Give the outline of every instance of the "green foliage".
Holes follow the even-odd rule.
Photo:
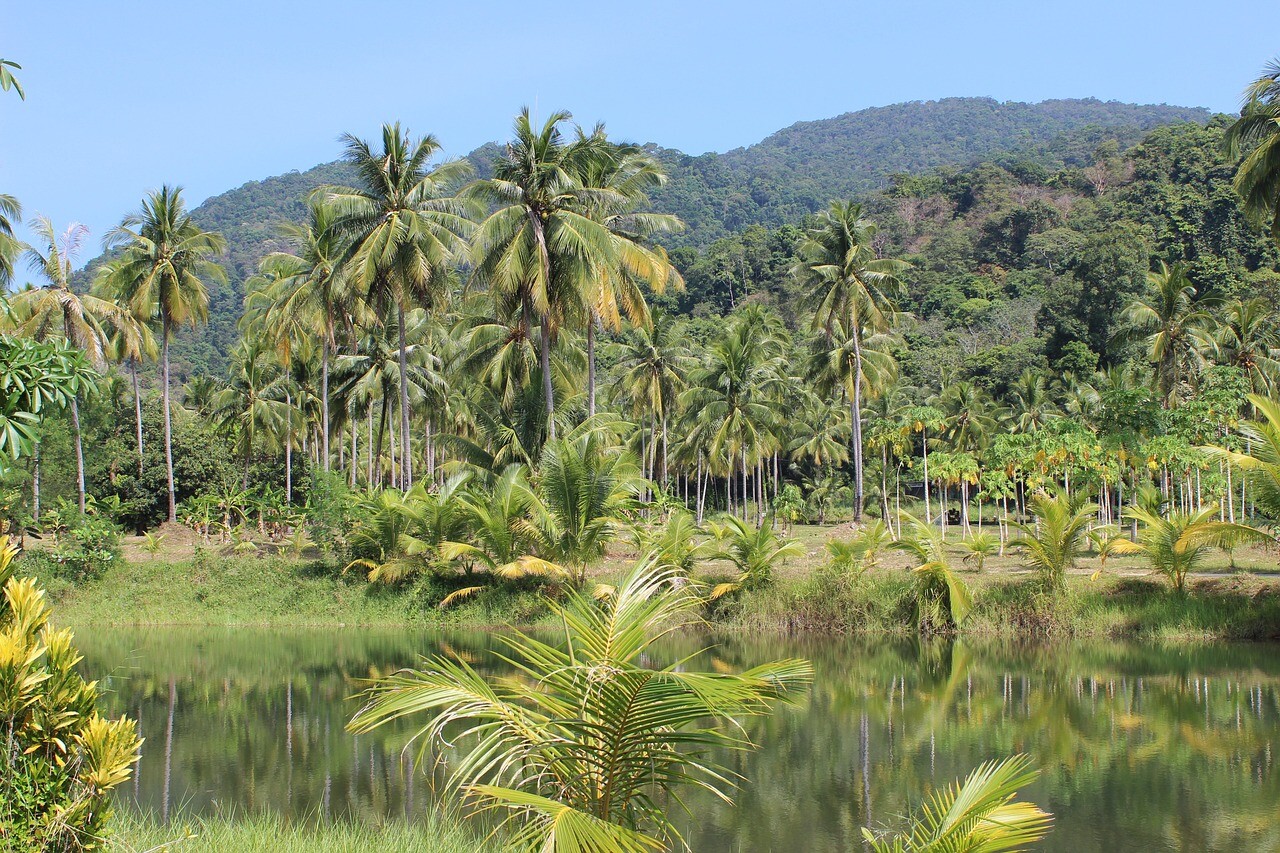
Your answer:
[[[76,851],[100,848],[111,814],[110,791],[130,777],[141,745],[133,719],[106,720],[97,711],[97,682],[86,682],[75,672],[80,656],[72,644],[72,632],[48,627],[50,609],[44,602],[45,594],[32,579],[13,579],[11,563],[15,553],[4,536],[0,536],[0,580],[6,603],[0,614],[0,747],[4,753],[5,772],[0,775],[0,848],[7,850]]]
[[[915,582],[916,616],[917,628],[920,633],[953,633],[965,620],[973,606],[972,591],[950,564],[944,539],[938,528],[907,513],[903,513],[902,517],[909,529],[893,543],[894,547],[908,554],[915,564],[911,569]]]
[[[55,543],[50,550],[50,555],[59,567],[59,574],[78,583],[83,583],[98,578],[115,562],[121,558],[119,529],[108,519],[91,515],[75,519],[68,529],[57,534]]]
[[[1018,791],[1035,781],[1038,774],[1030,769],[1030,760],[1025,756],[1015,756],[1001,761],[991,761],[974,770],[964,781],[937,792],[926,803],[910,829],[896,835],[883,837],[864,827],[863,836],[876,853],[950,853],[957,850],[972,853],[1000,853],[1029,850],[1031,845],[1043,839],[1050,829],[1052,817],[1031,803],[1014,801]]]
[[[812,679],[812,669],[806,661],[781,661],[733,674],[691,672],[683,662],[661,669],[648,668],[649,649],[658,640],[694,620],[702,601],[675,570],[643,562],[631,571],[615,593],[600,602],[578,593],[564,605],[548,602],[563,623],[563,645],[550,645],[521,634],[503,637],[508,658],[536,689],[517,679],[488,680],[461,659],[441,656],[428,660],[422,670],[399,672],[374,686],[363,709],[350,722],[351,731],[365,732],[397,719],[430,716],[417,734],[423,749],[447,755],[452,790],[473,800],[481,810],[504,815],[517,848],[559,852],[660,850],[680,840],[663,803],[681,787],[692,786],[723,795],[734,777],[711,757],[713,748],[742,750],[750,744],[725,722],[767,714],[775,702],[788,699]]]
[[[1011,546],[1022,550],[1029,566],[1038,572],[1046,588],[1055,591],[1065,588],[1065,577],[1086,550],[1087,530],[1097,510],[1097,506],[1089,502],[1087,494],[1080,492],[1069,495],[1064,492],[1053,494],[1042,492],[1032,496],[1029,501],[1029,508],[1035,520],[1032,524],[1017,524],[1023,535],[1012,542]]]
[[[774,567],[789,558],[798,556],[804,551],[798,542],[777,534],[772,523],[767,521],[755,528],[738,518],[729,516],[721,523],[712,522],[708,526],[717,545],[717,557],[732,563],[739,574],[734,581],[719,584],[713,589],[710,598],[714,600],[733,592],[761,588],[772,583]]]
[[[1168,578],[1175,591],[1180,594],[1185,593],[1187,575],[1201,565],[1210,548],[1230,548],[1242,542],[1255,541],[1275,542],[1273,538],[1253,527],[1218,520],[1218,507],[1211,505],[1195,512],[1173,511],[1165,517],[1141,507],[1132,507],[1125,512],[1127,516],[1144,524],[1138,543],[1120,539],[1112,548],[1119,554],[1138,554],[1145,557],[1154,571]]]

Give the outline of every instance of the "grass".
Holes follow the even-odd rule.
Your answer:
[[[435,606],[450,591],[473,582],[463,578],[425,578],[398,588],[367,583],[358,571],[345,574],[321,559],[221,554],[175,535],[156,556],[126,545],[124,560],[110,567],[102,578],[79,587],[57,578],[45,578],[60,622],[73,625],[178,625],[283,627],[376,626],[469,627],[507,624],[536,625],[547,615],[537,584],[502,585],[444,611]],[[1085,559],[1067,578],[1067,593],[1047,598],[1014,554],[988,557],[984,573],[962,572],[974,591],[975,607],[962,632],[972,635],[1012,637],[1063,636],[1170,639],[1280,639],[1280,588],[1275,551],[1252,547],[1220,555],[1192,580],[1189,595],[1178,596],[1134,559],[1109,559],[1105,576],[1094,582],[1089,576],[1098,568],[1097,559]],[[836,574],[827,568],[826,540],[852,536],[849,525],[799,526],[792,533],[803,547],[802,555],[777,568],[773,586],[719,603],[709,615],[725,627],[752,630],[906,634],[914,631],[913,586],[905,557],[889,549],[880,555],[878,566],[858,577]],[[638,556],[620,539],[593,573],[604,580],[620,575]],[[707,563],[705,575],[728,575],[728,564]],[[953,541],[953,565],[963,570],[962,549]]]
[[[417,853],[483,853],[500,850],[468,827],[433,813],[422,823],[387,822],[381,825],[341,822],[292,824],[274,815],[258,815],[229,818],[176,819],[168,825],[159,824],[154,818],[121,809],[112,820],[112,832],[103,848],[110,853],[193,853],[197,851],[216,851],[220,853],[364,853],[375,850],[410,851]]]

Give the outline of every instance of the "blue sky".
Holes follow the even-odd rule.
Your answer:
[[[1008,100],[1086,97],[1236,110],[1240,90],[1280,48],[1280,2],[1221,2],[921,2],[913,0],[866,2],[639,2],[477,3],[226,0],[117,3],[8,1],[0,24],[0,56],[20,62],[28,100],[0,97],[0,191],[18,196],[28,215],[47,214],[59,225],[78,219],[97,237],[163,181],[185,185],[191,203],[251,180],[335,159],[341,131],[372,136],[383,121],[399,119],[417,133],[434,132],[450,154],[463,154],[485,141],[503,138],[520,105],[571,109],[582,123],[605,120],[613,136],[701,153],[744,146],[794,122],[900,101],[976,95]]]

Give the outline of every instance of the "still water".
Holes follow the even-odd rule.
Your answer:
[[[729,760],[748,780],[732,807],[694,797],[686,835],[695,851],[845,851],[862,849],[859,827],[893,825],[930,790],[948,783],[985,759],[1026,751],[1044,772],[1028,796],[1057,817],[1044,851],[1280,851],[1280,647],[1259,645],[1143,646],[1072,644],[1019,648],[835,639],[727,636],[700,662],[707,668],[739,668],[782,657],[807,657],[816,667],[815,687],[801,704],[755,724],[751,731],[761,749]],[[318,631],[108,629],[78,631],[86,675],[102,679],[110,712],[137,716],[146,740],[138,773],[121,794],[158,815],[269,810],[297,819],[412,819],[431,807],[435,794],[428,775],[412,771],[403,753],[409,727],[356,737],[343,731],[363,681],[415,663],[419,655],[448,650],[494,673],[496,640],[486,632],[431,634],[350,629]],[[673,640],[672,656],[707,645],[707,637]]]

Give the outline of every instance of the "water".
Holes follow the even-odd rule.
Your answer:
[[[1045,648],[970,647],[835,639],[729,636],[703,666],[742,667],[780,657],[805,656],[816,665],[816,686],[803,703],[751,727],[760,750],[729,760],[749,780],[731,808],[700,796],[690,801],[697,819],[684,822],[695,851],[842,851],[862,849],[859,827],[894,825],[920,798],[986,759],[1026,751],[1044,771],[1028,796],[1057,817],[1044,851],[1280,851],[1280,647],[1259,645],[1163,646],[1060,644]],[[102,679],[110,712],[136,715],[146,741],[138,774],[121,793],[157,815],[271,810],[295,818],[378,820],[422,815],[435,796],[430,780],[401,757],[409,727],[356,737],[343,731],[362,681],[414,663],[420,654],[449,649],[494,672],[494,637],[480,632],[441,635],[352,629],[313,631],[111,629],[78,633],[86,674]],[[706,638],[676,641],[692,649]]]

